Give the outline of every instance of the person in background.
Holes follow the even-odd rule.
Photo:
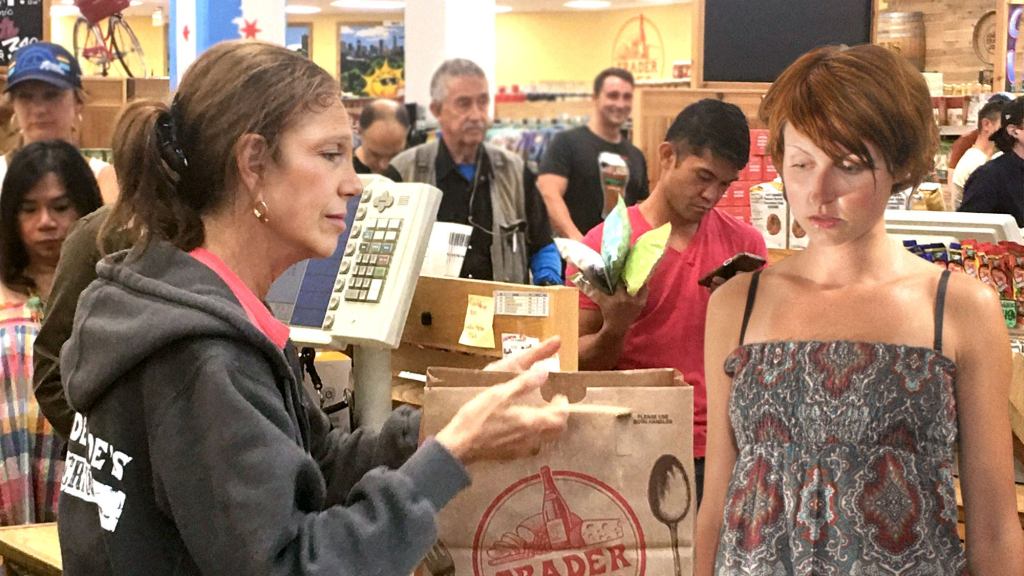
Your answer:
[[[1024,196],[1021,192],[1024,188],[1024,96],[1003,105],[1000,128],[990,137],[1002,154],[975,170],[964,184],[963,202],[957,211],[970,212],[1007,214],[1015,217],[1018,227],[1024,227]]]
[[[629,179],[624,196],[627,205],[632,205],[648,197],[648,178],[646,162],[642,152],[623,137],[623,127],[630,118],[635,81],[631,73],[619,68],[607,68],[597,75],[593,87],[593,112],[587,124],[555,135],[542,158],[537,182],[551,220],[552,228],[557,235],[581,241],[584,234],[603,220],[605,198],[598,159],[602,152],[617,154],[624,160],[629,169]]]
[[[974,144],[977,140],[979,130],[976,128],[959,136],[953,143],[950,148],[949,156],[947,162],[947,167],[949,171],[954,170],[959,161],[963,156]]]
[[[354,152],[353,163],[357,174],[385,174],[392,158],[404,150],[406,146],[406,141],[410,128],[410,120],[404,106],[394,100],[378,99],[370,103],[362,109],[359,118],[361,144]]]
[[[56,521],[58,489],[63,466],[62,442],[40,412],[32,391],[32,345],[38,331],[44,302],[48,299],[62,244],[69,229],[78,218],[97,209],[102,202],[95,178],[77,149],[66,142],[54,140],[32,143],[20,149],[11,159],[10,172],[4,180],[0,197],[0,354],[3,358],[0,370],[3,386],[0,395],[0,419],[4,433],[0,439],[0,526]]]
[[[717,289],[709,302],[706,347],[709,431],[704,500],[697,517],[694,575],[773,574],[905,574],[994,576],[1024,573],[1024,540],[1015,507],[1011,437],[1006,405],[1012,353],[997,294],[973,278],[943,270],[913,254],[885,232],[884,211],[891,195],[921,182],[931,170],[938,139],[928,89],[920,73],[896,53],[875,45],[818,48],[800,57],[775,80],[760,107],[771,134],[769,150],[784,182],[791,213],[808,234],[809,246],[760,272],[738,276]],[[954,482],[954,445],[959,442],[967,548],[966,558],[957,530],[958,515]]]
[[[963,199],[963,189],[969,176],[979,167],[993,158],[1003,154],[996,147],[991,137],[1000,127],[1001,112],[1004,104],[1010,100],[1001,94],[994,94],[978,112],[977,125],[978,125],[977,136],[972,147],[963,154],[957,163],[951,179],[953,186],[953,201],[954,209],[959,208]]]
[[[77,221],[64,242],[54,276],[51,292],[46,304],[42,323],[34,342],[33,367],[33,389],[40,409],[55,431],[66,441],[70,436],[74,419],[74,412],[68,405],[60,377],[60,351],[70,335],[78,300],[82,292],[96,277],[96,265],[101,258],[99,243],[101,229],[114,205],[107,204]],[[109,234],[104,242],[104,250],[110,253],[132,247],[132,240],[124,234]]]
[[[441,130],[440,139],[405,150],[392,160],[389,173],[405,182],[419,182],[434,185],[444,193],[436,220],[470,225],[473,229],[460,275],[466,278],[525,284],[532,282],[536,284],[562,284],[562,262],[552,239],[547,213],[536,187],[536,178],[520,158],[507,151],[484,142],[489,120],[490,90],[483,70],[473,62],[463,59],[452,59],[441,64],[432,77],[430,110],[438,120]]]
[[[74,417],[61,489],[59,531],[64,574],[68,576],[118,574],[408,574],[436,541],[436,512],[469,483],[467,463],[529,455],[566,429],[568,409],[564,396],[545,406],[526,406],[521,400],[546,380],[544,373],[529,371],[479,394],[436,435],[418,446],[419,411],[398,408],[378,434],[362,428],[349,435],[333,429],[302,386],[288,329],[260,302],[276,277],[301,259],[330,256],[345,229],[347,201],[362,191],[352,163],[352,132],[337,81],[307,58],[278,45],[237,40],[208,48],[185,73],[173,102],[138,101],[128,105],[115,130],[114,164],[120,169],[122,193],[101,230],[139,239],[132,250],[112,254],[97,265],[98,278],[81,295],[72,334],[61,353],[61,376]],[[557,339],[495,368],[520,371],[557,351]]]
[[[39,42],[24,46],[15,53],[14,60],[8,70],[5,91],[11,103],[20,133],[22,146],[45,140],[59,139],[77,146],[81,121],[86,95],[82,87],[81,70],[76,59],[62,46],[47,42]],[[118,192],[116,176],[112,167],[101,160],[90,158],[87,162],[98,180],[103,200],[108,203],[116,199]],[[16,149],[0,158],[0,182],[7,172],[11,156]]]
[[[579,366],[581,370],[621,370],[651,368],[676,368],[694,389],[694,453],[696,461],[695,491],[699,502],[702,486],[706,425],[703,349],[705,320],[710,291],[697,282],[738,252],[747,252],[768,257],[763,236],[755,229],[713,207],[747,163],[750,143],[747,121],[739,107],[708,98],[686,107],[676,116],[657,152],[662,174],[647,201],[628,209],[632,232],[631,245],[643,233],[671,222],[672,230],[666,250],[647,285],[635,296],[629,296],[622,286],[612,297],[585,284],[581,286],[579,326]],[[583,242],[599,253],[604,229],[603,222],[588,233]],[[567,277],[572,277],[576,268],[568,266]]]

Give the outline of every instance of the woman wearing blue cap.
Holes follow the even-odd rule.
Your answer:
[[[25,46],[17,51],[9,69],[5,91],[14,109],[21,136],[19,147],[40,141],[51,140],[61,140],[78,145],[76,132],[80,123],[85,94],[82,87],[80,66],[74,57],[63,47],[52,43],[40,42]],[[89,159],[89,166],[97,177],[105,203],[111,203],[117,196],[117,180],[112,166],[98,159]],[[6,175],[9,159],[7,155],[0,158],[0,183]]]

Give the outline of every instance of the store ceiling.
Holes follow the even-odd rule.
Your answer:
[[[511,7],[514,12],[562,11],[569,11],[569,8],[564,7],[565,0],[496,0],[497,4]],[[609,0],[610,4],[608,9],[634,8],[654,5],[673,4],[686,4],[693,0]],[[133,4],[139,3],[126,11],[130,14],[137,15],[149,15],[157,8],[162,8],[166,11],[169,4],[169,0],[135,0]],[[299,4],[320,7],[323,14],[338,14],[354,10],[347,8],[338,8],[331,5],[332,0],[288,0],[288,4]]]

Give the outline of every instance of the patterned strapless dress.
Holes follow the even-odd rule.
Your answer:
[[[953,481],[953,449],[958,433],[954,388],[956,364],[931,348],[881,343],[845,341],[778,341],[742,345],[727,358],[724,371],[733,379],[729,415],[739,450],[728,492],[716,563],[716,575],[782,576],[790,575],[882,576],[966,575],[966,558],[956,530],[957,514]]]

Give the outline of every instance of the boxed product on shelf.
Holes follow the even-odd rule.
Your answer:
[[[775,179],[779,177],[777,170],[773,164],[771,156],[767,155],[763,157],[763,181],[770,181]]]
[[[964,98],[961,96],[946,96],[946,124],[952,126],[960,126],[964,125]]]
[[[751,155],[748,160],[748,162],[744,169],[740,171],[739,179],[759,182],[764,180],[763,163],[763,156],[759,155]]]
[[[767,148],[769,136],[769,130],[761,128],[756,128],[754,129],[750,129],[750,150],[749,154],[752,156],[762,156],[767,154]]]
[[[717,204],[718,207],[741,206],[750,206],[749,195],[749,189],[762,181],[759,180],[738,180],[730,185]]]
[[[743,205],[721,206],[719,207],[722,211],[743,222],[749,224],[751,223],[751,207],[749,205]]]
[[[751,224],[760,231],[764,238],[767,248],[784,249],[788,247],[788,207],[782,192],[782,181],[775,181],[759,184],[750,189],[749,196],[751,215]]]

